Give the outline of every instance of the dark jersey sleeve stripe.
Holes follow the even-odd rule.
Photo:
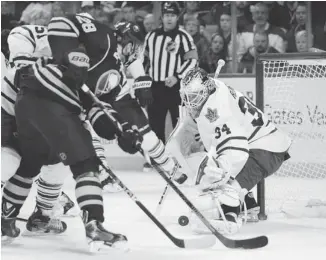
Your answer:
[[[35,50],[36,45],[35,40],[35,38],[33,32],[27,27],[26,26],[22,26],[20,27],[27,31],[30,37],[29,41],[31,42]]]
[[[217,151],[223,146],[227,143],[233,140],[240,140],[247,141],[247,138],[243,136],[235,136],[227,138],[220,143],[216,146],[216,151]]]

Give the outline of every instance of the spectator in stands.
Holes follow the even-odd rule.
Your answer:
[[[146,15],[144,19],[143,24],[145,29],[146,35],[149,32],[153,31],[155,28],[156,30],[154,15],[150,13]]]
[[[236,1],[237,21],[237,30],[239,33],[243,32],[245,28],[251,24],[253,23],[251,15],[249,8],[249,2],[247,1]]]
[[[64,14],[65,14],[61,4],[61,2],[54,2],[52,5],[52,16],[55,17],[64,16]]]
[[[197,48],[197,52],[199,57],[203,57],[208,49],[210,44],[206,37],[201,34],[200,31],[200,22],[197,18],[193,17],[189,17],[186,21],[185,19],[185,29],[192,37]]]
[[[196,1],[186,1],[185,3],[185,7],[184,12],[180,15],[179,22],[181,25],[185,25],[185,21],[189,19],[190,18],[194,18],[199,19],[198,11],[200,2]]]
[[[304,3],[299,3],[296,8],[295,11],[294,15],[295,19],[293,24],[289,31],[287,32],[286,37],[288,43],[287,44],[287,52],[297,52],[295,36],[297,32],[301,31],[306,29],[307,9],[306,4]]]
[[[210,48],[207,50],[204,56],[200,57],[199,66],[209,73],[213,73],[216,71],[217,65],[219,59],[222,59],[226,61],[227,55],[227,50],[226,45],[224,39],[222,35],[218,33],[216,33],[212,36]],[[226,68],[228,67],[224,66],[221,71],[221,73],[225,73],[227,69]]]
[[[123,18],[124,20],[130,22],[135,22],[136,13],[134,8],[131,4],[127,3],[124,6],[123,4],[121,10],[122,8]]]
[[[101,13],[100,6],[100,2],[90,1],[82,1],[81,6],[81,11],[83,12],[88,13],[93,17],[97,19],[98,16],[100,16],[100,11]]]
[[[232,31],[231,22],[231,14],[230,7],[224,7],[224,8],[220,17],[219,27],[220,29],[218,30],[219,34],[223,36],[225,44],[226,50],[226,63],[225,67],[227,67],[227,71],[231,72],[232,59],[233,49],[233,40],[231,37],[231,29]],[[238,47],[240,43],[240,33],[237,33],[236,37],[237,43]],[[240,60],[236,61],[239,62]]]
[[[305,2],[299,2],[295,11],[295,20],[293,25],[289,31],[287,32],[286,37],[288,43],[287,46],[287,52],[300,52],[297,48],[296,39],[296,35],[298,32],[306,30],[307,11],[307,7]],[[314,40],[314,44],[313,46],[318,49],[321,49],[326,50],[326,35],[323,29],[324,28],[322,28],[318,26],[314,26],[312,29],[313,36]]]
[[[145,29],[143,23],[143,21],[136,20],[136,13],[135,8],[132,4],[132,2],[124,2],[121,7],[123,18],[122,20],[130,22],[135,23],[137,24],[144,35],[145,35]]]
[[[295,15],[295,11],[298,5],[298,1],[273,1],[269,2],[269,10],[270,8],[269,15],[269,22],[273,25],[282,28],[286,31],[288,31],[291,27],[294,21]]]
[[[263,31],[267,33],[269,40],[269,45],[274,48],[280,53],[284,53],[285,49],[285,35],[284,31],[280,28],[272,25],[268,22],[269,13],[268,12],[268,7],[264,2],[260,2],[255,5],[251,7],[252,17],[255,23],[251,25],[246,28],[246,29],[242,34],[240,38],[239,53],[240,59],[249,49],[249,48],[253,46],[253,40],[255,32],[261,32]]]
[[[250,47],[248,51],[244,55],[242,58],[238,68],[238,72],[241,73],[251,73],[255,72],[255,63],[256,59],[259,54],[268,53],[278,53],[278,52],[274,47],[270,46],[269,45],[269,38],[267,33],[263,31],[259,32],[256,32],[254,36],[254,46]]]
[[[306,52],[323,52],[323,50],[318,48],[312,47],[313,46],[309,44],[307,36],[307,31],[303,30],[302,31],[298,31],[295,36],[295,40],[296,48],[299,53]],[[311,35],[311,36],[313,40],[313,35]],[[313,45],[313,42],[312,43]]]
[[[50,4],[35,3],[31,3],[26,7],[22,13],[20,20],[20,22],[26,24],[47,25],[52,17],[52,5]]]
[[[223,36],[225,44],[226,44],[228,52],[227,54],[228,56],[231,55],[232,51],[231,34],[231,15],[230,10],[229,8],[225,8],[222,13],[220,17],[219,28],[219,33]]]

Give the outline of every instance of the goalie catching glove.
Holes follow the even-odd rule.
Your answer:
[[[209,155],[206,155],[200,164],[197,175],[196,184],[200,184],[200,189],[203,191],[214,190],[224,185],[229,181],[231,176],[228,172],[221,168],[220,168],[219,164],[216,159]]]
[[[147,76],[139,76],[139,77],[135,79],[134,83],[133,88],[135,92],[135,96],[138,100],[140,105],[143,107],[150,105],[153,101],[153,98],[151,89],[152,81],[151,77]]]

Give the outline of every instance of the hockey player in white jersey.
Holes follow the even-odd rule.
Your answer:
[[[289,158],[288,150],[291,144],[291,139],[274,126],[262,112],[252,102],[239,92],[225,85],[222,81],[209,77],[205,71],[199,68],[195,68],[188,72],[181,82],[180,94],[188,116],[181,124],[183,129],[169,142],[181,144],[184,137],[184,130],[192,128],[191,132],[202,141],[205,151],[199,164],[195,181],[202,192],[195,203],[221,232],[234,233],[241,227],[242,221],[239,217],[240,210],[244,203],[244,197],[258,182],[276,172],[283,162]],[[192,219],[192,226],[196,232],[204,232],[205,228],[196,219]]]

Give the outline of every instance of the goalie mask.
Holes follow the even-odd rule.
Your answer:
[[[197,67],[192,69],[191,69],[181,81],[180,94],[182,101],[186,108],[190,116],[194,119],[198,117],[200,113],[202,108],[207,100],[210,94],[214,92],[216,88],[216,85],[213,79],[209,77],[208,73],[202,69]]]

